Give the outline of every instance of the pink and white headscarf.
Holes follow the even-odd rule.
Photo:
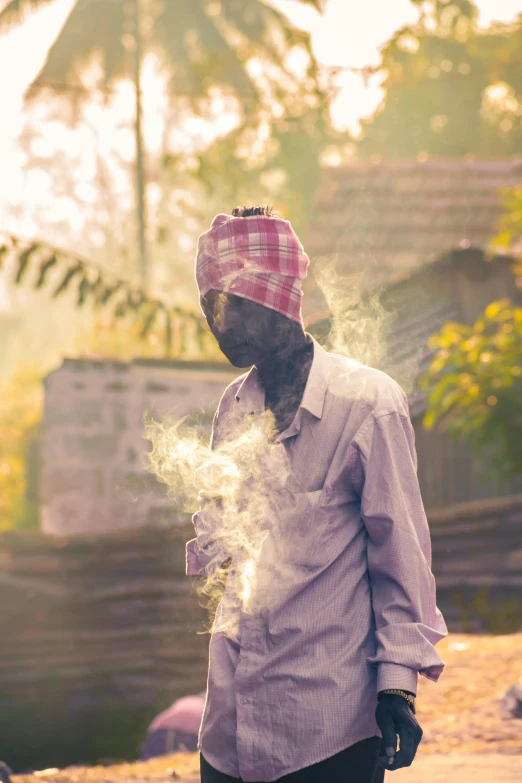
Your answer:
[[[263,216],[235,217],[225,214],[218,214],[214,219],[209,230],[200,236],[197,247],[195,273],[201,301],[210,288],[240,296],[277,311],[301,324],[302,280],[306,277],[309,260],[289,221],[279,218]]]

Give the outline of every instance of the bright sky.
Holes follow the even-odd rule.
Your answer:
[[[417,15],[409,0],[367,0],[363,3],[353,0],[327,0],[325,14],[321,17],[310,7],[302,7],[292,0],[267,0],[285,11],[295,23],[311,32],[315,53],[319,61],[330,66],[350,66],[357,67],[378,62],[378,49],[396,29],[408,22],[414,21]],[[16,139],[21,127],[22,94],[25,88],[36,75],[44,60],[49,47],[55,39],[75,0],[56,0],[29,18],[23,26],[0,38],[0,105],[3,111],[0,132],[0,224],[5,203],[22,185]],[[380,100],[380,91],[377,83],[365,88],[360,77],[354,74],[344,73],[339,77],[342,90],[333,108],[334,121],[340,126],[356,130],[358,119],[371,113]],[[522,10],[522,0],[477,0],[481,15],[480,22],[484,27],[493,20],[510,21]]]

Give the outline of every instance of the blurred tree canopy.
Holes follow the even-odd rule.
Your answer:
[[[111,0],[77,0],[45,63],[27,93],[29,101],[49,90],[55,95],[63,95],[78,106],[93,90],[92,78],[86,88],[85,71],[98,69],[95,87],[109,92],[120,79],[133,78],[134,43],[133,36],[138,11],[144,54],[154,53],[169,72],[168,96],[179,122],[188,113],[215,124],[218,119],[212,113],[212,102],[221,97],[237,115],[237,124],[229,133],[217,133],[211,143],[164,151],[163,164],[174,174],[169,184],[188,170],[213,193],[219,189],[224,205],[233,204],[254,181],[262,192],[273,192],[279,207],[291,206],[296,224],[304,222],[321,175],[319,153],[326,144],[339,137],[331,128],[329,113],[329,91],[320,86],[317,64],[312,53],[309,34],[295,28],[286,17],[260,0],[127,0],[118,2]],[[35,8],[52,0],[33,0],[23,6],[18,0],[11,0],[0,14],[0,27],[6,28],[22,20],[22,8]],[[321,10],[321,0],[299,0]],[[163,241],[170,228],[167,221],[160,230]]]
[[[362,155],[379,154],[386,158],[411,158],[420,152],[442,156],[461,156],[468,154],[487,156],[511,155],[522,152],[522,13],[512,25],[496,23],[486,30],[477,29],[478,7],[469,0],[411,0],[420,10],[419,22],[400,28],[383,47],[381,63],[375,70],[384,73],[383,86],[385,94],[382,104],[373,117],[361,122],[362,136],[357,145]]]
[[[98,280],[94,266],[103,266],[136,291],[127,303],[133,305],[140,292],[159,303],[151,322],[147,301],[139,308],[144,331],[162,336],[158,350],[169,356],[187,356],[188,345],[193,345],[193,357],[212,353],[197,302],[193,265],[196,237],[208,227],[211,215],[232,209],[236,204],[261,200],[275,204],[300,233],[306,230],[315,193],[323,175],[321,152],[340,138],[330,124],[328,79],[319,73],[308,34],[296,29],[285,16],[259,0],[77,0],[26,96],[26,120],[20,142],[26,156],[24,172],[29,194],[34,181],[42,197],[10,207],[14,225],[21,215],[44,245],[78,249],[93,263],[93,272],[77,269],[68,287],[78,291],[78,303],[106,296],[111,282],[95,291]],[[137,129],[135,106],[137,23],[141,34],[142,137],[146,154],[143,169],[136,165]],[[0,13],[0,30],[22,23],[27,13],[53,0],[11,0]],[[149,281],[146,287],[139,281],[140,257],[138,240],[146,234]],[[134,308],[126,305],[123,285],[109,302],[117,316]],[[38,278],[38,253],[30,255],[23,281]],[[119,318],[118,330],[127,329],[129,337],[137,330]],[[61,280],[74,271],[75,263],[65,263]],[[139,210],[139,182],[144,190],[144,209]],[[321,0],[301,0],[321,10]],[[197,343],[188,336],[196,321]],[[105,320],[93,321],[93,334]],[[142,349],[144,341],[135,342],[135,352]],[[153,125],[155,142],[147,135]],[[116,350],[119,340],[109,340]]]
[[[446,323],[439,332],[430,338],[429,345],[437,349],[430,367],[420,381],[421,388],[428,390],[428,405],[423,424],[429,430],[438,423],[454,437],[464,437],[480,452],[493,458],[490,470],[498,476],[508,478],[522,474],[522,306],[506,298],[491,302],[473,326],[452,322]],[[508,189],[504,195],[505,210],[494,243],[500,251],[506,247],[520,247],[522,240],[522,188]],[[517,287],[522,290],[522,257],[518,255],[513,266]]]

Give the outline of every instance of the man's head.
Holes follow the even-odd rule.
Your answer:
[[[211,229],[200,237],[196,259],[196,277],[200,293],[200,304],[211,330],[223,352],[234,366],[244,368],[262,362],[275,354],[281,357],[302,341],[303,327],[301,316],[301,282],[307,274],[308,259],[289,222],[280,218],[270,206],[236,207],[231,215],[218,215],[212,223]]]
[[[301,325],[276,311],[242,297],[211,289],[202,299],[202,308],[211,331],[218,343],[221,350],[234,367],[245,368],[262,363],[275,356],[282,360],[302,339],[303,329]]]

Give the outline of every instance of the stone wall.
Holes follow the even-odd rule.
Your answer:
[[[66,359],[60,368],[50,373],[45,380],[45,400],[41,457],[40,501],[41,527],[43,532],[59,536],[100,532],[175,521],[177,511],[166,495],[166,487],[142,466],[150,444],[144,437],[143,419],[146,412],[159,422],[169,412],[177,419],[193,412],[201,412],[209,434],[213,414],[225,387],[242,372],[225,363],[140,360],[126,363],[98,360]]]

